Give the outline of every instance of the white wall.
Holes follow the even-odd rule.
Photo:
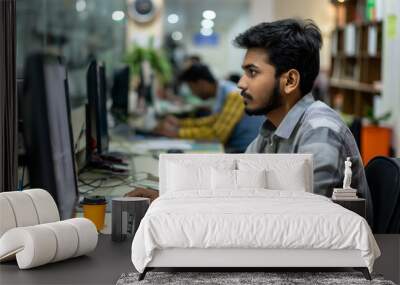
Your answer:
[[[389,125],[393,127],[393,145],[397,151],[396,156],[400,158],[400,82],[399,78],[400,56],[400,1],[396,0],[385,0],[384,15],[385,15],[384,22],[384,36],[383,65],[382,69],[383,75],[383,91],[382,96],[382,113],[389,111],[391,111],[392,115],[389,121]],[[388,17],[392,16],[395,16],[397,20],[395,29],[397,33],[393,36],[389,36],[387,32],[388,24]]]
[[[248,11],[243,11],[243,13],[238,16],[235,23],[227,30],[223,31],[219,31],[219,42],[218,46],[194,46],[191,38],[187,37],[185,40],[185,45],[189,54],[196,54],[200,55],[205,63],[210,66],[211,69],[217,78],[224,78],[228,73],[235,72],[241,73],[241,65],[244,54],[244,50],[239,49],[233,46],[232,42],[236,35],[246,30],[249,26]]]
[[[334,8],[330,0],[252,0],[250,3],[250,23],[255,24],[287,18],[297,17],[304,19],[313,19],[321,31],[323,39],[323,45],[320,56],[321,62],[321,69],[326,70],[330,69],[330,36],[331,32],[334,27],[334,23],[335,17]]]

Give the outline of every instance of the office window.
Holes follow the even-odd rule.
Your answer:
[[[65,58],[69,75],[70,94],[72,105],[83,103],[86,98],[86,72],[89,61],[93,58],[104,61],[107,67],[107,77],[111,78],[113,72],[121,63],[125,49],[125,38],[126,18],[120,16],[116,17],[115,11],[126,12],[126,0],[121,0],[17,0],[17,69],[18,77],[22,77],[23,65],[27,55],[36,51],[44,51],[59,54]]]

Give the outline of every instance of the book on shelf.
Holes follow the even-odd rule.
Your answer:
[[[378,36],[377,27],[375,26],[369,26],[368,29],[368,55],[372,56],[376,56],[377,55],[378,47]]]
[[[356,39],[356,26],[353,24],[347,24],[344,30],[344,49],[345,55],[350,56],[352,56],[356,55],[356,46],[357,48]]]

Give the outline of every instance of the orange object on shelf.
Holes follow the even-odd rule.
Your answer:
[[[376,156],[389,156],[390,152],[391,140],[391,134],[392,130],[386,127],[372,126],[363,126],[361,132],[361,151],[362,159],[365,166],[369,161],[371,159]]]

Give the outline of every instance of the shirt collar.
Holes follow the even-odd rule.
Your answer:
[[[284,139],[288,139],[291,135],[294,129],[300,120],[307,108],[315,101],[311,93],[309,93],[301,98],[290,110],[276,129],[268,119],[264,123],[260,132],[264,136],[268,135],[274,130],[275,130],[274,134]]]

